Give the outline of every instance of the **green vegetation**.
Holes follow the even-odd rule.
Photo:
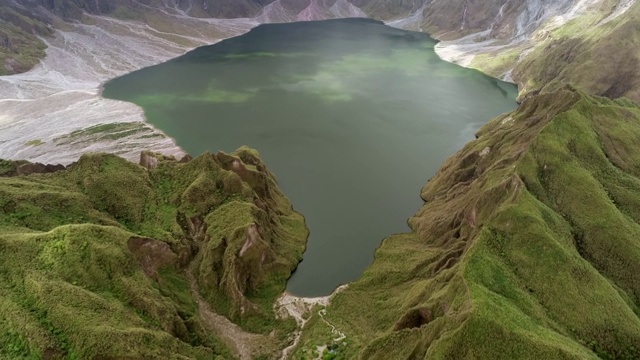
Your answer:
[[[54,141],[57,145],[70,145],[78,143],[92,143],[109,140],[116,140],[132,136],[136,136],[140,138],[153,137],[163,138],[162,134],[156,132],[146,124],[142,122],[125,122],[121,123],[116,123],[100,124],[72,132],[72,133],[55,138]]]
[[[123,20],[140,20],[141,16],[138,12],[130,8],[121,5],[117,5],[113,11],[109,14],[115,18]]]
[[[613,8],[590,12],[553,31],[538,34],[536,49],[522,59],[520,49],[478,56],[472,65],[494,74],[502,74],[521,61],[512,74],[527,97],[518,111],[494,119],[478,133],[478,139],[450,158],[421,192],[426,205],[409,221],[413,232],[388,237],[377,251],[375,261],[361,278],[334,298],[323,319],[314,308],[293,359],[640,359],[640,157],[640,107],[628,100],[593,97],[565,87],[568,82],[589,93],[615,98],[623,96],[638,100],[640,4],[635,4],[625,15],[606,23],[601,21]],[[272,305],[302,254],[307,233],[302,217],[294,211],[255,152],[244,148],[233,154],[206,154],[186,163],[147,153],[143,168],[111,155],[85,155],[68,169],[48,174],[18,175],[20,163],[0,160],[0,359],[180,358],[213,359],[238,357],[235,349],[209,321],[207,306],[249,331],[266,335],[274,343],[255,355],[270,359],[294,326],[292,320],[277,320]],[[27,71],[45,56],[45,44],[37,37],[52,35],[52,27],[14,7],[0,6],[0,75]],[[141,20],[170,33],[175,24],[128,6],[93,8],[93,2],[60,0],[51,11],[65,18],[81,18],[83,13],[106,13],[123,20]],[[142,123],[102,124],[53,140],[60,145],[124,138],[131,135],[158,136]],[[343,58],[350,67],[403,65],[405,70],[422,64],[419,52],[394,54],[395,63],[373,63],[367,58]],[[428,11],[424,24],[433,33],[444,34],[464,27],[442,12]],[[409,4],[359,1],[368,12],[398,18],[412,11]],[[314,80],[327,86],[313,90],[331,100],[348,99],[338,80],[320,72]],[[244,102],[253,94],[213,89],[197,101]],[[211,8],[197,3],[194,15],[238,15],[227,0]],[[260,9],[246,0],[235,6],[244,13],[255,14]],[[444,2],[448,14],[462,14],[457,2]],[[487,28],[483,22],[472,19],[470,31]],[[492,20],[486,8],[471,15]],[[330,324],[347,335],[338,342]],[[24,145],[41,146],[37,138]],[[150,97],[147,102],[158,102],[162,97]]]
[[[44,23],[32,17],[22,13],[17,9],[11,7],[5,6],[0,2],[0,75],[4,75],[27,71],[37,64],[45,55],[46,45],[37,36],[48,36],[52,34],[52,30]]]
[[[6,160],[0,159],[0,176],[4,176],[13,175],[15,172],[17,167],[15,162]]]
[[[28,141],[24,144],[27,146],[39,146],[45,143],[41,140],[39,139],[35,139],[33,140]]]
[[[640,355],[640,289],[637,276],[640,266],[640,150],[635,146],[640,140],[640,107],[627,100],[611,100],[589,96],[570,89],[527,99],[517,111],[494,119],[478,132],[478,138],[449,159],[423,190],[424,206],[409,222],[414,232],[388,237],[377,251],[374,263],[359,280],[334,297],[325,317],[347,336],[348,346],[335,354],[337,359],[465,359],[638,359]],[[332,336],[321,321],[310,321],[294,359],[308,358],[309,350],[320,344],[331,344]]]
[[[54,173],[15,176],[17,163],[0,160],[0,196],[0,359],[177,358],[213,359],[218,355],[228,358],[237,356],[231,344],[225,341],[197,301],[204,297],[213,310],[228,317],[250,331],[276,334],[267,340],[277,347],[291,329],[291,321],[276,320],[272,306],[304,251],[307,231],[302,217],[293,211],[289,202],[276,187],[275,181],[254,151],[244,148],[233,154],[206,154],[187,162],[148,153],[142,156],[144,168],[112,155],[86,155],[68,168]]]
[[[499,77],[503,75],[509,71],[519,59],[522,51],[522,49],[514,48],[516,49],[505,50],[495,53],[487,53],[476,55],[473,60],[470,66],[474,68],[480,69],[484,72]]]

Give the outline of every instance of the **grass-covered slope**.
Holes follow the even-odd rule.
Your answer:
[[[517,111],[495,119],[482,128],[477,139],[449,159],[421,193],[426,203],[410,221],[413,233],[390,236],[377,251],[374,263],[363,276],[334,298],[325,318],[347,336],[337,350],[336,359],[635,359],[640,358],[640,158],[640,107],[628,101],[591,97],[575,91],[564,90],[527,99]],[[311,321],[294,359],[309,356],[317,345],[329,343],[336,336],[323,320]]]
[[[275,345],[285,337],[289,324],[275,319],[272,303],[283,290],[288,277],[301,258],[307,234],[303,218],[293,211],[289,202],[278,189],[272,175],[253,151],[244,148],[233,154],[205,154],[190,161],[177,161],[150,154],[142,155],[143,167],[111,155],[86,155],[66,169],[26,163],[0,162],[0,359],[183,359],[187,358],[212,359],[219,355],[229,359],[238,355],[229,343],[221,340],[230,334],[215,330],[230,324],[218,323],[211,310],[226,316],[247,330],[259,333],[273,332],[269,339]]]

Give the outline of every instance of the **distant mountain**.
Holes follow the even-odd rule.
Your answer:
[[[44,45],[38,41],[37,36],[50,36],[54,28],[64,29],[64,22],[74,20],[89,21],[84,14],[108,15],[131,21],[145,21],[153,26],[158,26],[147,15],[150,11],[178,15],[161,21],[180,22],[180,16],[188,18],[251,18],[260,23],[305,20],[314,20],[350,16],[368,16],[386,21],[393,26],[424,31],[446,41],[440,46],[439,53],[445,58],[518,83],[523,95],[542,90],[557,90],[567,83],[571,83],[591,93],[610,97],[625,96],[639,100],[640,81],[632,69],[640,59],[637,36],[640,25],[640,4],[627,0],[610,1],[596,0],[581,1],[519,0],[471,2],[464,0],[441,1],[331,0],[210,0],[201,1],[119,0],[112,1],[100,0],[20,1],[0,0],[0,59],[4,66],[0,67],[0,74],[22,72],[33,66],[44,54]]]

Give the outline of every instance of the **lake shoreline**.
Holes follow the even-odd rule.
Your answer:
[[[514,109],[517,88],[480,72],[442,61],[434,50],[437,41],[426,34],[398,29],[372,19],[339,19],[335,20],[261,25],[240,36],[192,51],[178,58],[109,81],[101,94],[113,100],[134,102],[144,110],[147,121],[172,138],[187,154],[221,151],[230,152],[244,145],[257,149],[278,179],[282,189],[305,217],[311,234],[304,258],[289,281],[287,290],[303,296],[328,294],[341,283],[357,279],[373,260],[373,251],[388,234],[408,231],[406,220],[421,204],[417,192],[449,156],[473,138],[474,132],[488,119]],[[332,253],[336,246],[344,247],[342,252]],[[327,269],[324,263],[330,257],[333,263]],[[419,169],[409,165],[421,163]],[[357,180],[366,175],[367,181]]]

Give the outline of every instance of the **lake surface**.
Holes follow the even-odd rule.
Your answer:
[[[448,157],[473,138],[475,131],[491,118],[516,108],[516,86],[440,60],[433,50],[436,41],[424,34],[393,29],[373,20],[346,19],[315,22],[263,25],[242,36],[197,49],[177,59],[115,79],[106,84],[103,96],[133,102],[143,107],[149,121],[173,138],[187,152],[196,155],[206,151],[232,151],[244,144],[257,149],[296,209],[304,215],[311,233],[304,259],[288,284],[288,291],[301,296],[327,295],[339,285],[356,279],[372,260],[375,249],[386,236],[409,230],[405,221],[421,207],[420,190]]]

